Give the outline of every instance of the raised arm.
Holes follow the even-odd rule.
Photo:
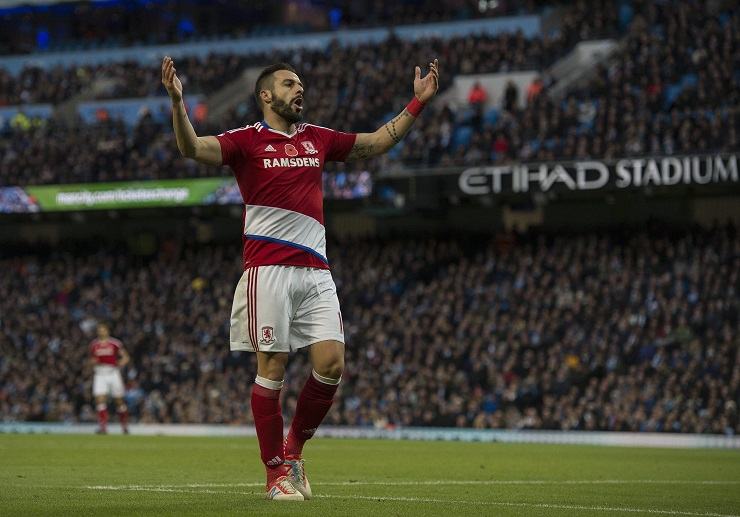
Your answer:
[[[183,156],[208,165],[222,165],[221,147],[215,136],[198,137],[193,128],[187,114],[183,100],[183,91],[182,84],[177,76],[172,57],[166,56],[162,63],[162,81],[172,101],[173,123],[178,148]]]
[[[355,143],[346,160],[364,159],[386,153],[405,136],[425,105],[437,93],[439,81],[438,62],[436,58],[433,63],[429,63],[430,70],[426,76],[421,78],[421,67],[415,67],[414,91],[415,97],[402,112],[372,133],[359,133],[356,138]]]

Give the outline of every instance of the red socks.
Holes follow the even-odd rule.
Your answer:
[[[332,379],[321,376],[312,371],[298,398],[295,415],[285,444],[285,455],[290,458],[296,458],[301,456],[303,447],[306,441],[311,438],[327,414],[333,402],[333,398],[337,390],[340,379]]]
[[[251,406],[262,460],[266,467],[268,483],[287,472],[287,467],[283,465],[286,457],[300,457],[305,442],[311,438],[331,407],[340,379],[326,378],[312,372],[299,396],[293,421],[286,442],[283,441],[283,421],[279,397],[284,381],[273,381],[258,376],[253,387],[251,397]]]
[[[124,405],[118,407],[117,410],[118,417],[122,428],[125,433],[128,428],[128,414],[127,407]]]
[[[285,473],[283,442],[283,419],[281,411],[279,396],[283,381],[271,381],[258,376],[251,395],[251,406],[261,453],[261,458],[266,467],[269,482]],[[264,387],[266,383],[269,387]]]
[[[97,404],[96,408],[97,410],[98,425],[100,430],[105,431],[107,430],[108,414],[107,404]]]

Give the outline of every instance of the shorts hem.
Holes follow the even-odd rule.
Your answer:
[[[312,345],[322,341],[333,340],[345,344],[344,336],[341,334],[329,334],[325,335],[313,336],[309,340],[296,343],[291,341],[291,350],[297,350],[308,347]]]
[[[259,349],[255,349],[250,343],[230,342],[230,351],[249,352],[255,353],[256,352],[291,352],[290,348],[282,349],[276,349],[276,347],[264,346],[260,346]]]

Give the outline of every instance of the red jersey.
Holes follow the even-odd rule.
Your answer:
[[[340,132],[307,123],[298,124],[294,133],[290,134],[272,129],[264,122],[228,131],[217,136],[221,146],[223,163],[232,168],[245,204],[243,224],[243,250],[244,268],[266,265],[289,265],[328,269],[323,210],[322,176],[324,164],[328,161],[345,161],[355,142],[356,134]]]
[[[100,365],[117,366],[118,360],[118,353],[123,348],[122,343],[117,339],[113,338],[109,338],[105,340],[94,339],[89,345],[91,355],[95,361],[96,365]]]

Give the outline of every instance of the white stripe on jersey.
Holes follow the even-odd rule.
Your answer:
[[[227,133],[231,134],[232,133],[233,133],[250,129],[256,129],[259,131],[256,126],[258,125],[256,124],[252,125],[249,125],[238,128],[232,129],[218,135],[218,136],[222,136]]]
[[[278,241],[288,245],[292,244],[296,247],[307,249],[320,257],[326,263],[326,251],[325,228],[320,222],[309,216],[300,213],[285,209],[256,205],[246,205],[244,233],[247,237],[260,238],[270,241]]]

